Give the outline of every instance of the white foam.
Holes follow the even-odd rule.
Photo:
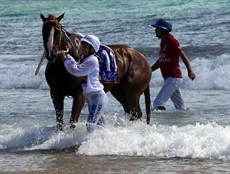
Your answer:
[[[229,82],[230,76],[230,54],[224,54],[219,56],[214,59],[209,59],[198,57],[191,61],[191,65],[196,75],[196,79],[192,82],[188,77],[187,70],[181,61],[181,67],[184,78],[182,88],[193,89],[223,89],[225,90],[230,89],[230,80]],[[0,88],[5,89],[29,88],[36,89],[38,88],[43,89],[49,89],[49,88],[45,79],[45,74],[46,60],[42,65],[39,74],[36,76],[34,75],[37,64],[38,64],[39,56],[36,56],[36,60],[32,59],[31,56],[19,56],[19,59],[27,59],[21,62],[11,63],[15,61],[15,56],[10,56],[10,64],[4,62],[0,63]],[[152,79],[150,83],[152,87],[158,86],[156,87],[162,86],[163,80],[159,70],[152,73]],[[0,56],[5,59],[6,59],[6,56]]]
[[[153,124],[149,126],[142,122],[130,122],[126,119],[119,118],[116,122],[111,122],[106,125],[106,127],[98,129],[93,134],[87,134],[84,121],[79,123],[74,131],[70,130],[66,125],[64,132],[56,131],[55,126],[42,126],[36,125],[28,127],[17,127],[15,130],[15,125],[2,125],[1,130],[0,149],[27,150],[45,150],[73,148],[77,149],[77,154],[86,155],[120,155],[137,156],[160,157],[177,157],[190,158],[213,159],[217,159],[230,160],[230,126],[222,126],[215,123],[202,124],[198,123],[194,125],[177,126],[157,125]]]
[[[16,61],[14,59],[15,56],[9,56],[7,62],[0,63],[0,88],[5,89],[13,89],[24,88],[35,89],[39,88],[44,89],[48,89],[48,86],[45,79],[45,69],[46,63],[43,64],[39,73],[36,77],[35,75],[35,71],[37,64],[38,63],[30,60],[31,56],[20,56],[18,57],[16,56],[19,60]],[[18,61],[22,58],[22,62]]]
[[[188,76],[187,70],[184,65],[182,61],[181,63],[181,67],[184,79],[183,83],[182,88],[191,89],[221,89],[225,90],[230,89],[230,55],[228,54],[224,54],[219,56],[214,59],[197,58],[191,61],[191,65],[195,74],[196,74],[196,79],[193,81],[190,80]],[[158,70],[152,74],[151,86],[162,86],[163,82],[163,80],[159,70]]]
[[[198,158],[219,159],[223,159],[230,160],[230,127],[225,127],[215,124],[209,124],[205,125],[201,124],[192,125],[188,125],[180,127],[174,126],[155,126],[157,125],[148,126],[142,123],[138,123],[136,124],[130,124],[130,126],[120,127],[116,127],[108,128],[105,130],[101,130],[96,133],[89,136],[87,141],[83,142],[78,151],[77,154],[94,155],[118,155],[141,156],[166,157],[179,157]]]

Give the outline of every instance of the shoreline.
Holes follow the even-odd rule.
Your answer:
[[[7,163],[3,161],[1,169],[0,174],[8,173],[15,174],[35,174],[44,173],[48,174],[61,173],[126,173],[168,173],[166,172],[175,173],[192,173],[196,172],[203,173],[215,173],[230,172],[229,161],[205,159],[174,158],[160,158],[137,156],[80,156],[73,153],[54,153],[56,154],[36,154],[34,157],[34,161],[28,162],[25,161],[26,165],[18,164],[6,165]],[[23,159],[29,158],[27,153],[22,156],[18,155],[18,160],[23,157]],[[36,160],[37,155],[41,156]],[[38,161],[42,159],[43,157],[43,161]]]

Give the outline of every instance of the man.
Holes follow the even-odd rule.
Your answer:
[[[153,104],[153,108],[157,110],[166,110],[165,104],[170,97],[176,109],[185,110],[186,108],[180,92],[180,87],[182,83],[182,74],[180,68],[179,61],[179,57],[181,57],[187,69],[189,78],[192,80],[194,80],[196,76],[195,75],[191,68],[189,60],[187,56],[184,52],[180,46],[179,42],[170,33],[172,30],[172,24],[164,19],[159,19],[152,25],[155,29],[156,37],[161,38],[160,49],[159,58],[152,66],[152,71],[154,71],[159,68],[160,68],[162,75],[164,79],[164,85],[160,90]]]

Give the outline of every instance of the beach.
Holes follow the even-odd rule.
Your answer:
[[[169,1],[151,1],[147,0],[139,1],[135,0],[127,1],[80,1],[35,1],[29,0],[21,2],[16,0],[0,1],[0,29],[0,120],[0,174],[38,174],[42,173],[51,174],[99,173],[124,174],[134,173],[141,174],[159,174],[168,173],[177,174],[230,173],[230,56],[229,47],[230,25],[229,10],[230,2],[226,0],[215,1],[211,0],[185,1],[181,0]],[[39,15],[43,13],[46,17],[50,13],[58,16],[65,12],[65,15],[61,23],[66,30],[71,32],[97,35],[103,44],[126,44],[140,51],[152,65],[158,58],[160,41],[156,38],[154,30],[150,25],[153,21],[163,17],[170,20],[173,25],[172,33],[178,40],[190,59],[191,65],[197,77],[193,82],[189,79],[185,65],[181,62],[181,70],[183,74],[183,82],[181,88],[182,95],[188,110],[184,111],[177,111],[170,99],[166,104],[166,111],[162,112],[152,111],[150,125],[146,124],[146,113],[143,94],[139,103],[143,113],[141,120],[131,122],[116,99],[108,92],[108,110],[105,115],[106,125],[100,128],[91,134],[87,133],[85,126],[88,112],[86,104],[82,110],[79,121],[74,130],[70,129],[69,120],[71,113],[72,97],[65,97],[64,124],[64,131],[57,131],[55,113],[45,75],[47,60],[43,62],[39,73],[35,76],[35,70],[44,51],[42,37],[42,21]],[[159,70],[153,72],[150,84],[151,103],[154,100],[163,83],[163,79]]]

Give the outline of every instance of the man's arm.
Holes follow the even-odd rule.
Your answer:
[[[158,60],[151,66],[152,72],[158,69],[160,66],[159,60]]]
[[[179,54],[179,55],[182,59],[187,69],[189,78],[192,80],[194,80],[196,77],[195,73],[193,72],[191,67],[190,64],[189,60],[187,56],[183,50],[182,49],[180,53]]]

